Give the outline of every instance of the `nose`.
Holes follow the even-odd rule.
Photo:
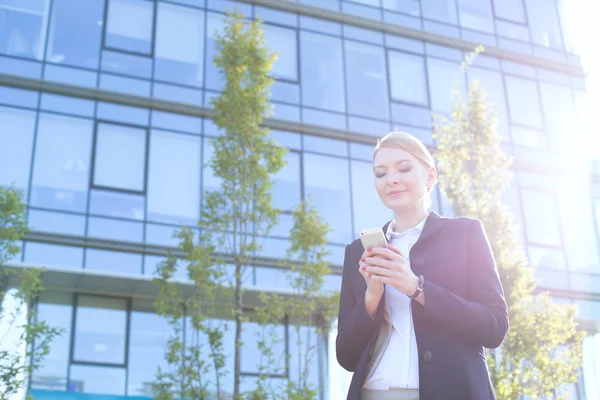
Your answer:
[[[392,170],[387,175],[387,183],[391,185],[399,182],[399,174]]]

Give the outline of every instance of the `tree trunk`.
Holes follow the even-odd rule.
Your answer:
[[[242,312],[242,266],[240,262],[236,263],[235,280],[235,295],[234,293],[235,300],[234,304],[235,310],[235,335],[234,370],[234,400],[240,400],[240,381],[241,365],[240,358],[241,350]]]

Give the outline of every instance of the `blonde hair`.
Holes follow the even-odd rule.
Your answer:
[[[435,162],[433,157],[425,145],[417,138],[409,133],[398,131],[392,131],[385,136],[379,139],[376,145],[373,155],[373,160],[380,148],[390,148],[401,149],[407,152],[419,160],[426,168],[435,168]]]
[[[398,131],[392,131],[385,136],[379,139],[375,147],[373,155],[373,161],[380,148],[385,148],[400,149],[405,151],[419,160],[427,169],[432,168],[435,170],[435,161],[432,155],[425,145],[417,138],[409,133]],[[435,180],[430,188],[428,185],[428,188],[425,203],[425,207],[428,209],[432,206],[431,193],[436,183]]]

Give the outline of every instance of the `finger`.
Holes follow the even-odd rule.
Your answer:
[[[375,266],[367,266],[363,271],[368,274],[372,274],[374,276],[384,276],[391,277],[394,272],[394,271],[388,268],[379,267]]]
[[[374,254],[378,254],[376,253],[386,249],[386,247],[373,247],[371,248],[366,248],[363,254],[363,258],[364,257],[372,256]]]
[[[374,280],[372,281],[377,281],[393,286],[393,282],[392,278],[385,276],[376,275],[372,275],[370,279]]]
[[[367,257],[365,260],[365,266],[368,267],[374,266],[381,267],[389,269],[397,269],[395,261],[391,261],[385,258],[375,257]]]
[[[376,247],[378,248],[373,248],[371,251],[367,256],[368,257],[379,256],[385,258],[389,260],[395,260],[403,258],[404,257],[400,254],[402,253],[395,252],[387,248],[386,248]]]

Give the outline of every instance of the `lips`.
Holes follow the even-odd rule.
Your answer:
[[[391,191],[387,193],[388,196],[392,196],[392,197],[401,195],[407,191],[396,190],[395,191]]]

